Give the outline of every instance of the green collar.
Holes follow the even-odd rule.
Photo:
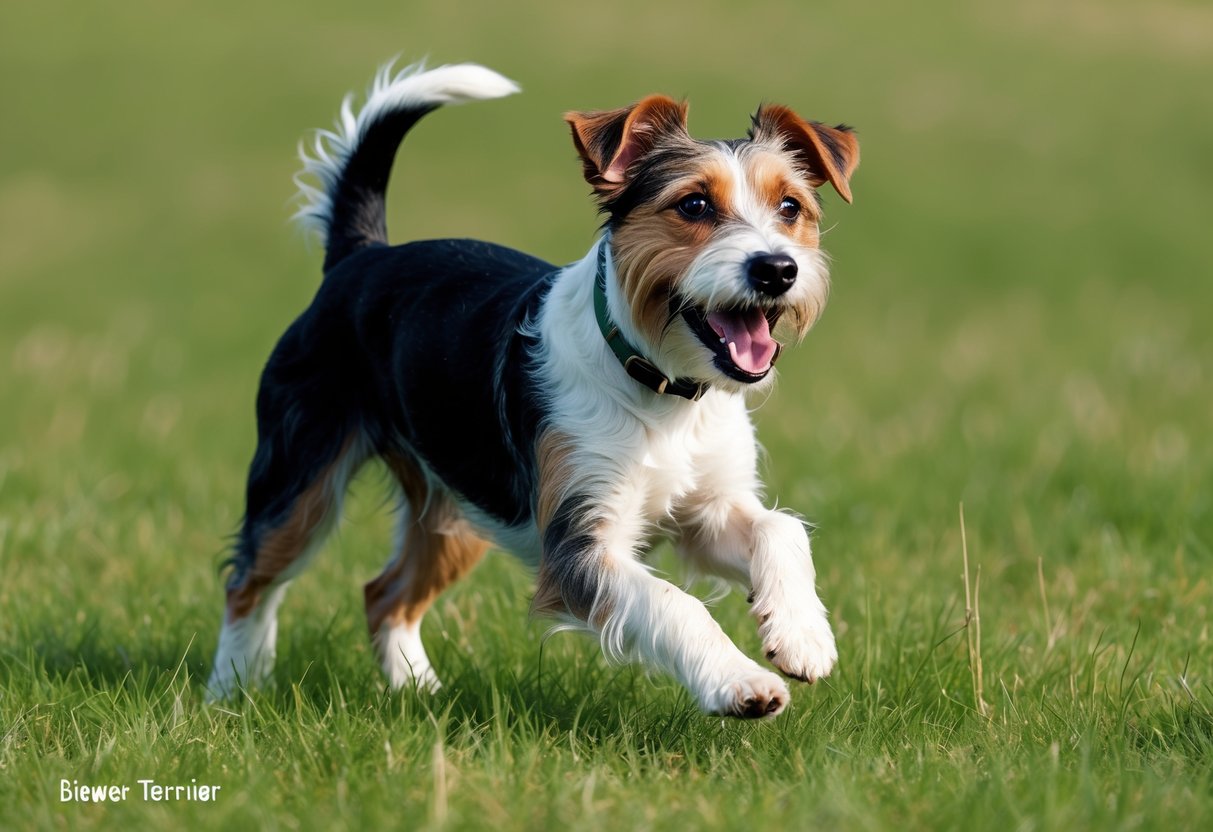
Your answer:
[[[695,402],[709,389],[709,383],[683,379],[669,379],[623,337],[617,325],[613,322],[608,308],[606,292],[606,255],[610,240],[604,238],[599,246],[594,294],[594,304],[597,323],[605,340],[629,376],[658,394],[672,394]]]

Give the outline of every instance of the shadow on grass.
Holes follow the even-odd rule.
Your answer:
[[[133,639],[119,643],[102,635],[102,628],[95,623],[88,626],[61,629],[40,628],[16,644],[0,645],[0,690],[44,684],[59,687],[73,687],[87,691],[128,689],[132,687],[147,691],[166,685],[170,680],[187,674],[191,678],[197,678],[204,672],[206,650],[195,637],[182,642],[167,638],[149,639]]]
[[[571,635],[549,650],[543,641],[489,639],[475,654],[439,641],[433,654],[445,685],[437,694],[389,690],[359,630],[343,625],[344,615],[289,632],[280,644],[280,657],[270,686],[250,692],[220,706],[225,712],[254,723],[300,720],[322,722],[338,711],[354,720],[393,726],[402,722],[441,724],[450,737],[470,737],[491,731],[551,743],[573,743],[587,751],[601,746],[640,754],[700,757],[706,747],[741,745],[754,729],[753,723],[706,717],[676,683],[636,665],[611,666],[601,658],[594,644]],[[21,644],[0,645],[0,691],[24,691],[23,699],[72,705],[96,697],[171,703],[183,694],[200,706],[213,649],[212,634],[187,636],[188,620],[145,637],[117,640],[101,621],[25,628],[28,636]]]

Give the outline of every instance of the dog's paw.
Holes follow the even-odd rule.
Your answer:
[[[430,662],[420,638],[420,622],[409,625],[384,626],[375,640],[376,647],[382,668],[393,690],[414,690],[424,693],[437,693],[442,685]]]
[[[767,613],[757,613],[760,622],[759,631],[767,659],[785,675],[810,684],[828,675],[836,664],[838,657],[834,636],[823,609],[777,609]]]
[[[704,711],[710,714],[749,719],[774,717],[781,712],[790,700],[790,694],[784,681],[775,674],[760,668],[755,665],[753,669],[744,672],[709,693],[701,704]]]
[[[274,682],[271,675],[273,657],[266,660],[256,660],[248,662],[243,668],[237,669],[229,662],[226,667],[221,667],[217,664],[207,682],[203,692],[203,699],[206,704],[216,704],[237,699],[244,693],[259,689],[274,689]]]
[[[415,690],[421,693],[433,694],[438,692],[443,686],[424,653],[411,659],[400,652],[387,654],[382,665],[392,690]]]
[[[389,682],[393,690],[415,690],[420,693],[429,694],[436,694],[443,686],[439,679],[431,667],[427,664],[422,668],[394,668],[388,671]]]

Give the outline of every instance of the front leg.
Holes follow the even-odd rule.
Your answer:
[[[724,633],[699,600],[653,574],[634,558],[629,525],[609,519],[610,512],[583,495],[564,499],[545,528],[543,557],[534,611],[571,616],[597,633],[609,658],[638,657],[676,677],[695,698],[700,708],[707,713],[747,718],[773,717],[783,710],[790,698],[784,681],[743,654]]]
[[[786,675],[810,683],[829,674],[837,660],[836,642],[815,587],[815,573],[807,531],[802,521],[789,513],[765,509],[753,493],[692,502],[678,514],[681,536],[677,547],[687,558],[706,571],[750,583],[752,607],[767,658]]]

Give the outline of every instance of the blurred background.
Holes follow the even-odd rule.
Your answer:
[[[598,223],[560,114],[569,109],[615,108],[656,90],[691,100],[691,132],[702,137],[738,137],[760,101],[784,102],[808,118],[857,126],[863,152],[850,207],[828,191],[825,245],[835,260],[832,298],[823,321],[780,365],[781,385],[758,414],[772,497],[815,521],[820,585],[847,645],[913,604],[954,610],[961,587],[957,504],[965,502],[971,558],[982,565],[987,638],[1007,643],[1035,621],[1039,574],[1076,629],[1089,618],[1126,640],[1143,618],[1162,666],[1209,659],[1207,574],[1213,562],[1211,242],[1213,186],[1213,6],[1193,0],[1097,0],[859,4],[840,2],[554,3],[82,2],[44,1],[0,6],[0,611],[0,644],[42,637],[49,652],[93,637],[97,658],[137,653],[150,661],[181,656],[181,633],[161,634],[151,620],[169,614],[197,633],[189,663],[200,674],[210,658],[221,596],[214,570],[241,513],[244,470],[253,448],[252,403],[260,367],[277,337],[319,285],[320,248],[289,225],[296,144],[308,128],[329,126],[346,91],[361,91],[384,60],[480,61],[519,81],[523,96],[439,112],[407,139],[389,195],[393,239],[464,235],[504,242],[559,263],[582,256]],[[323,579],[300,582],[301,609],[336,611],[352,645],[362,641],[357,580],[371,576],[385,555],[389,526],[376,477],[361,481],[346,530],[318,568]],[[528,580],[498,558],[462,591],[484,600],[508,585],[504,605],[523,615]]]

